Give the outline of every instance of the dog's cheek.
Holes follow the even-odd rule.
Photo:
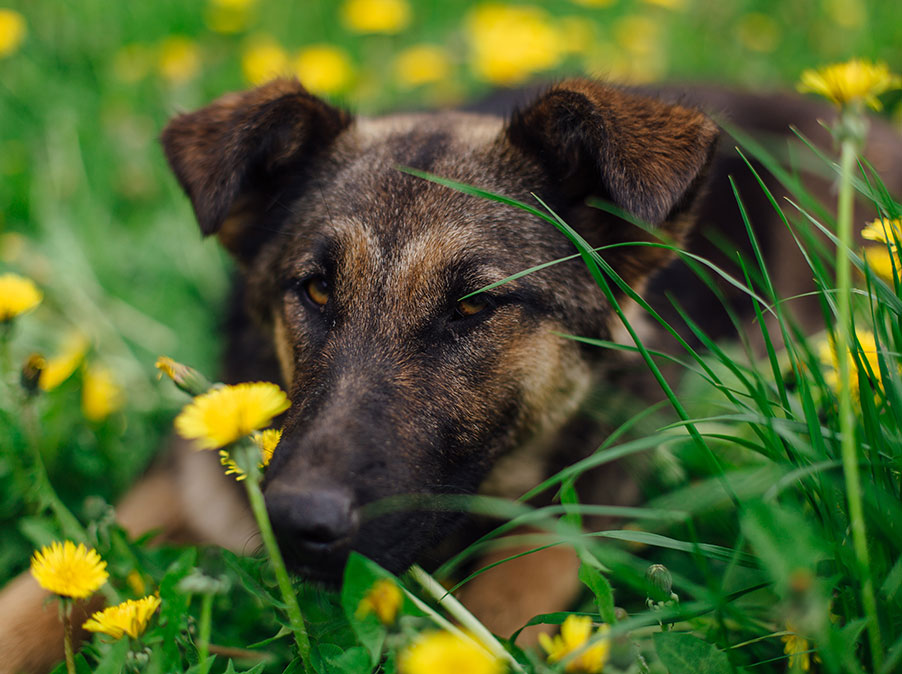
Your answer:
[[[520,336],[509,351],[510,361],[522,391],[522,424],[528,434],[539,437],[556,432],[564,422],[573,415],[589,391],[591,380],[591,370],[583,360],[575,343],[554,334],[553,330],[560,330],[561,326],[549,321],[543,323],[532,333]]]
[[[507,498],[516,498],[546,478],[549,459],[557,447],[555,441],[559,431],[585,399],[591,387],[591,370],[575,343],[554,335],[551,330],[562,331],[560,324],[549,321],[538,329],[519,336],[508,347],[507,360],[511,377],[520,391],[519,413],[505,451],[493,458],[494,464],[480,487],[479,493]]]
[[[293,382],[295,371],[295,350],[293,342],[285,321],[281,314],[277,313],[274,315],[273,328],[273,336],[275,348],[282,376],[283,382]]]

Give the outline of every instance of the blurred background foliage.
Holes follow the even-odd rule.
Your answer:
[[[245,0],[110,2],[103,0],[21,0],[0,9],[0,269],[33,277],[47,295],[40,309],[18,324],[13,356],[19,363],[38,350],[59,367],[52,395],[42,402],[42,449],[54,484],[79,515],[85,513],[85,487],[112,502],[144,468],[169,431],[172,412],[183,401],[171,388],[156,385],[152,364],[161,352],[214,373],[222,340],[217,335],[232,267],[213,241],[202,242],[189,206],[166,167],[156,138],[170,115],[202,105],[225,91],[243,88],[279,74],[297,74],[310,89],[361,113],[462,104],[498,88],[580,72],[627,83],[712,81],[759,89],[791,88],[803,68],[856,56],[886,60],[897,71],[902,60],[902,11],[898,3],[879,0],[737,0],[582,0],[500,4],[465,0],[371,0],[272,2]],[[0,579],[24,568],[33,545],[49,538],[49,522],[32,518],[21,496],[28,489],[27,476],[18,475],[8,454],[24,443],[8,411],[0,411]],[[887,114],[900,117],[899,98],[888,98]]]

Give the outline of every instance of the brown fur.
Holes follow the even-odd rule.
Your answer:
[[[567,80],[541,93],[509,117],[455,112],[356,119],[312,96],[296,81],[278,80],[249,92],[229,95],[198,111],[176,117],[162,134],[163,147],[205,234],[216,234],[237,260],[242,271],[231,319],[227,375],[230,381],[280,377],[293,402],[264,485],[267,503],[286,557],[297,572],[333,583],[349,550],[359,550],[395,572],[441,553],[442,538],[463,519],[428,505],[428,499],[451,493],[484,493],[511,498],[596,446],[600,430],[579,411],[594,384],[607,373],[607,352],[585,348],[554,333],[610,338],[618,328],[612,310],[580,260],[559,264],[489,292],[485,311],[468,317],[457,310],[459,297],[530,266],[573,254],[573,246],[549,224],[512,207],[462,194],[396,170],[408,165],[532,204],[535,192],[595,247],[656,237],[585,202],[598,197],[649,223],[667,240],[688,241],[698,212],[706,225],[725,226],[727,190],[720,186],[707,199],[702,189],[717,146],[718,127],[694,105],[671,103],[587,80]],[[163,478],[152,474],[120,507],[120,517],[133,534],[157,527],[243,550],[254,531],[239,494],[214,461],[178,446]],[[552,548],[498,567],[462,589],[463,599],[490,628],[505,636],[536,613],[566,609],[578,590],[573,552]],[[603,252],[604,259],[634,288],[643,288],[673,257],[655,247],[622,247]],[[615,468],[593,478],[582,494],[594,502],[625,503],[636,499],[636,485]],[[416,495],[418,507],[368,517],[368,505],[403,495]],[[304,288],[312,279],[326,284],[328,303],[312,303]],[[38,671],[25,650],[8,667]],[[695,290],[664,280],[690,300]],[[159,498],[172,507],[160,511],[148,505]],[[9,633],[0,616],[0,642]]]

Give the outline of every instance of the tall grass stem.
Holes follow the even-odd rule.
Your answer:
[[[857,153],[857,141],[848,137],[843,139],[841,145],[837,231],[838,239],[836,268],[837,288],[837,307],[839,332],[836,350],[839,368],[839,421],[841,450],[854,550],[862,580],[862,600],[867,620],[867,630],[875,672],[882,668],[882,646],[875,594],[871,575],[855,437],[856,420],[852,398],[852,386],[858,384],[850,381],[851,367],[851,349],[858,349],[852,322],[851,291],[851,265],[849,253],[852,243],[853,198],[852,173]],[[861,115],[860,111],[844,110],[843,115]],[[845,119],[839,123],[845,126]]]

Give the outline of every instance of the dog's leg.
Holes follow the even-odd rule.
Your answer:
[[[60,620],[57,600],[39,586],[29,572],[23,572],[0,591],[0,674],[35,673],[46,672],[64,657],[62,624]],[[96,595],[87,601],[76,602],[71,617],[73,628],[73,639],[76,644],[87,634],[80,627],[90,614],[102,606],[102,596]]]
[[[559,545],[507,561],[486,571],[466,584],[459,593],[459,597],[466,607],[492,632],[503,637],[508,637],[535,615],[570,609],[580,592],[580,583],[576,575],[580,564],[577,554],[570,546]],[[515,546],[499,550],[483,558],[484,565],[488,566],[516,554],[529,551],[534,546]],[[540,633],[553,631],[552,626],[533,626],[524,630],[518,638],[518,645],[523,646],[534,645]]]

